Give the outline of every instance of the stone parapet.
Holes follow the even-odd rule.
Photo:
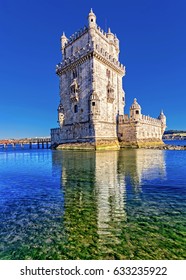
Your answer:
[[[61,75],[64,71],[67,71],[70,67],[73,68],[75,67],[73,66],[79,65],[83,63],[89,58],[93,55],[93,50],[91,45],[89,43],[86,48],[84,48],[80,49],[77,53],[67,58],[61,62],[56,65],[56,73],[57,75]]]
[[[141,117],[137,120],[133,120],[129,118],[128,114],[124,114],[126,115],[120,115],[118,118],[119,123],[122,124],[128,124],[137,123],[135,124],[139,123],[143,124],[156,125],[160,126],[162,124],[161,120],[144,115],[141,114]]]
[[[141,115],[141,121],[144,123],[151,124],[155,125],[153,124],[161,125],[161,120],[155,118],[149,117],[151,116]]]
[[[97,47],[97,49],[91,44],[87,44],[86,48],[82,47],[84,48],[81,49],[76,53],[74,55],[70,56],[61,62],[56,65],[56,74],[61,75],[63,71],[66,71],[71,65],[73,69],[74,65],[75,67],[75,64],[80,64],[84,62],[87,59],[93,56],[98,59],[102,61],[103,63],[107,65],[111,68],[123,75],[125,75],[125,66],[122,64],[117,60],[111,56],[106,52],[103,50],[99,49],[99,47]]]
[[[88,28],[89,27],[85,26],[70,36],[65,45],[65,47],[67,47],[72,44],[82,36],[86,33],[88,32]]]
[[[117,60],[106,52],[104,49],[100,49],[98,44],[97,46],[96,44],[96,47],[94,49],[94,56],[99,59],[103,61],[102,62],[109,66],[118,72],[119,72],[123,75],[125,75],[125,66],[122,65],[124,64],[122,64]]]

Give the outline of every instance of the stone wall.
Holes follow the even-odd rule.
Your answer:
[[[60,102],[63,106],[64,110],[64,125],[68,125],[72,124],[76,122],[85,122],[89,120],[89,101],[91,89],[90,87],[91,81],[91,68],[90,66],[92,62],[91,63],[91,58],[82,63],[79,67],[74,67],[71,69],[69,69],[63,73],[60,77]],[[73,85],[74,80],[73,75],[73,69],[77,74],[76,81],[78,89],[77,90],[76,96],[73,96],[73,93],[71,92],[71,88]],[[75,106],[77,106],[77,111],[75,111]]]
[[[121,146],[126,146],[139,145],[143,146],[145,145],[162,144],[162,124],[160,120],[148,117],[149,116],[143,116],[140,120],[136,121],[131,121],[125,114],[125,118],[121,119],[121,117],[118,126],[118,137],[121,144]]]
[[[74,40],[73,40],[67,44],[66,48],[65,48],[66,50],[64,58],[64,60],[71,57],[76,56],[84,50],[85,50],[89,43],[89,36],[87,30],[85,30],[87,31],[76,39],[75,38],[74,36]]]
[[[157,123],[153,123],[145,122],[143,120],[141,121],[140,121],[136,128],[137,138],[139,140],[147,139],[152,138],[158,139],[160,140],[162,139],[161,128],[161,122]]]
[[[95,135],[94,127],[88,122],[86,123],[77,123],[70,125],[66,125],[61,128],[53,129],[51,129],[51,144],[57,143],[58,144],[66,143],[69,142],[69,143],[74,142],[78,142],[80,141],[85,142],[94,141]]]

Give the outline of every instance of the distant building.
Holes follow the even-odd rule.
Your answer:
[[[61,148],[112,149],[116,149],[127,146],[137,146],[162,144],[162,136],[166,126],[166,119],[163,113],[156,119],[141,114],[141,108],[135,99],[131,107],[129,116],[124,114],[125,98],[125,94],[122,87],[122,78],[125,74],[125,68],[119,61],[119,39],[110,31],[110,27],[106,34],[96,23],[96,16],[91,9],[88,18],[88,27],[85,27],[78,31],[68,39],[63,32],[61,39],[61,47],[63,59],[56,67],[56,72],[60,79],[60,103],[58,109],[58,118],[59,128],[51,129],[51,141],[53,145]]]

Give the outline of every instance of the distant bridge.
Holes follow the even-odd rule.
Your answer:
[[[164,134],[163,137],[164,140],[186,140],[186,135],[184,134]]]
[[[34,137],[36,138],[32,138],[14,139],[6,139],[0,140],[0,145],[3,145],[4,148],[7,148],[10,144],[14,148],[17,146],[15,145],[19,145],[23,148],[25,144],[29,145],[30,150],[34,144],[36,144],[38,149],[41,148],[43,149],[46,148],[48,149],[50,146],[51,142],[51,138],[49,137]]]

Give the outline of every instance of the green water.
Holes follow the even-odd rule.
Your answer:
[[[0,153],[0,220],[1,224],[0,235],[0,259],[122,259],[186,259],[186,253],[185,247],[186,241],[186,214],[185,210],[186,186],[186,151],[170,151],[144,150],[132,150],[100,152],[40,151],[21,151]]]

